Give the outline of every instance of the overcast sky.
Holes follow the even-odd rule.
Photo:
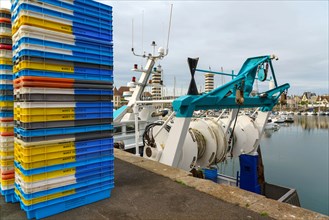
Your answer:
[[[210,66],[212,70],[219,71],[222,66],[225,72],[238,71],[246,58],[260,55],[275,54],[281,59],[274,62],[277,77],[279,84],[287,82],[291,84],[290,94],[300,94],[304,91],[311,91],[321,94],[329,93],[328,78],[328,1],[201,1],[101,1],[102,2],[113,6],[114,33],[115,79],[115,86],[125,85],[136,74],[130,71],[134,63],[144,63],[141,59],[133,56],[131,52],[132,30],[132,19],[134,19],[135,33],[135,51],[142,52],[142,47],[145,51],[152,52],[150,45],[153,40],[159,45],[165,46],[169,20],[170,4],[173,4],[173,14],[168,56],[161,63],[164,70],[164,81],[167,87],[167,93],[173,93],[174,75],[176,79],[176,93],[186,92],[190,77],[187,61],[187,57],[200,57],[198,68],[206,69]],[[203,77],[202,73],[197,73],[197,83],[203,87]],[[220,77],[215,77],[215,84],[220,85],[222,80]],[[9,1],[1,0],[1,6],[9,6]],[[144,28],[142,24],[142,14],[144,14]],[[226,83],[229,78],[225,78]]]

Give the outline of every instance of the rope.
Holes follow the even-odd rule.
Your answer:
[[[240,105],[239,105],[237,113],[235,119],[232,131],[229,138],[228,144],[230,145],[232,141],[235,128],[237,120],[238,114],[240,109]],[[233,157],[233,147],[232,145],[230,153],[231,157]]]
[[[202,158],[206,150],[206,141],[203,135],[202,134],[202,133],[195,129],[191,128],[189,128],[189,133],[190,133],[192,138],[194,142],[197,142],[198,152],[198,159]]]

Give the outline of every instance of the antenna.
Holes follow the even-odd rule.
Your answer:
[[[144,9],[142,12],[142,52],[145,54],[143,42],[144,38]]]
[[[168,55],[169,49],[169,40],[170,36],[171,26],[172,16],[173,4],[171,4],[170,16],[169,23],[168,33],[167,42],[166,51],[166,55]]]
[[[134,51],[134,20],[132,17],[132,51]]]

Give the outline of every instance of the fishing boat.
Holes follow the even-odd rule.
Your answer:
[[[196,176],[201,176],[222,184],[236,185],[243,189],[270,197],[286,202],[300,206],[296,190],[268,184],[258,170],[262,170],[261,165],[261,153],[259,144],[264,132],[271,110],[277,103],[281,95],[289,88],[289,84],[278,86],[275,81],[275,87],[265,92],[251,97],[250,94],[255,75],[260,79],[265,81],[269,66],[271,66],[272,75],[275,79],[272,61],[276,56],[262,56],[247,59],[240,71],[233,80],[205,94],[199,94],[196,85],[194,78],[197,67],[198,59],[189,58],[188,62],[191,73],[191,80],[187,95],[178,98],[173,101],[173,113],[165,120],[160,120],[151,124],[145,129],[143,137],[143,157],[158,162],[192,172]],[[230,177],[219,173],[213,167],[231,158],[239,158],[240,164],[240,173],[235,177]],[[228,117],[193,117],[194,111],[205,111],[212,110],[224,112],[229,112]],[[241,107],[245,109],[251,109],[258,108],[250,115],[243,115],[239,114]],[[283,194],[279,193],[281,189],[285,189]]]

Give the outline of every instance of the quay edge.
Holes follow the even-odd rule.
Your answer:
[[[200,179],[192,177],[189,172],[168,166],[160,163],[136,156],[118,149],[114,149],[114,154],[116,158],[132,164],[157,174],[168,178],[174,181],[195,189],[199,191],[210,195],[226,202],[237,205],[255,212],[261,215],[266,215],[274,219],[287,220],[295,219],[306,220],[304,219],[321,220],[329,220],[329,216],[318,213],[302,208],[291,205],[286,203],[282,203],[274,200],[265,198],[264,196],[249,192],[232,186],[216,184],[208,180]]]

